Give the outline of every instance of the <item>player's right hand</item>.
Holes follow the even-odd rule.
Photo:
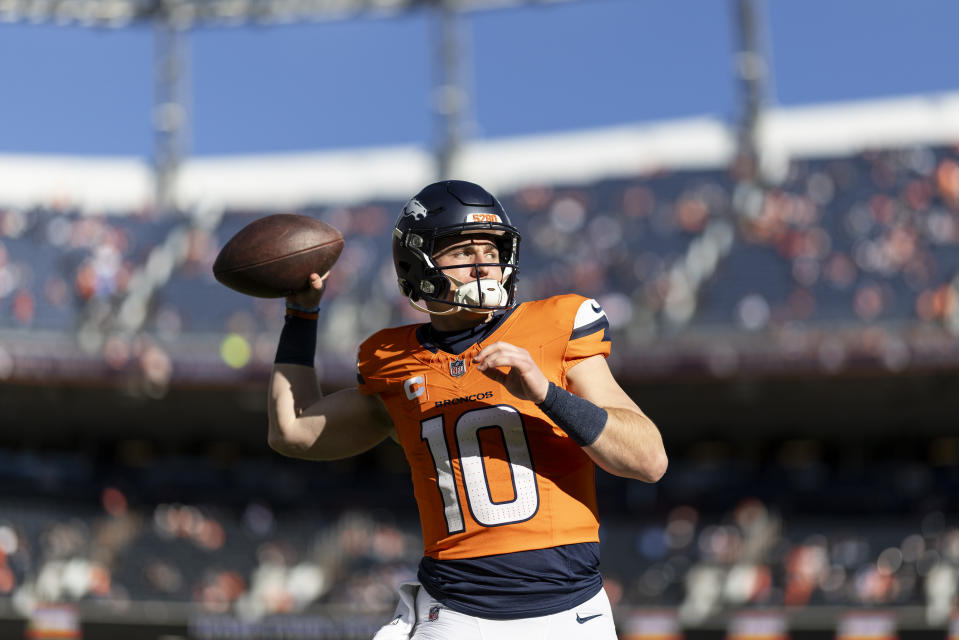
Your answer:
[[[484,347],[473,359],[477,369],[491,379],[504,385],[509,392],[518,398],[538,403],[544,401],[549,388],[549,382],[527,350],[505,342],[499,341]],[[502,371],[503,367],[509,371]]]
[[[329,276],[329,272],[322,276],[316,273],[310,274],[310,285],[307,289],[297,292],[286,297],[286,301],[311,309],[318,307],[324,291],[326,278]]]

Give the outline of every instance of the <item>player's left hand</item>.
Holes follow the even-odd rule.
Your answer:
[[[545,400],[549,385],[548,380],[526,350],[506,342],[496,342],[483,348],[473,359],[477,369],[493,380],[503,384],[510,393],[520,399],[539,403]],[[498,368],[509,368],[508,372],[503,372]]]

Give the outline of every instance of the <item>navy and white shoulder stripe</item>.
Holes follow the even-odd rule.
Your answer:
[[[591,335],[599,331],[604,331],[602,341],[609,341],[609,324],[607,316],[599,303],[594,299],[588,299],[581,304],[576,314],[570,340],[574,340]]]

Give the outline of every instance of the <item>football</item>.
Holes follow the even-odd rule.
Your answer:
[[[221,249],[213,265],[214,276],[221,283],[234,290],[247,295],[264,298],[278,298],[308,288],[310,273],[326,274],[338,258],[344,246],[344,238],[337,229],[328,224],[310,217],[291,214],[275,214],[255,220],[236,233]]]

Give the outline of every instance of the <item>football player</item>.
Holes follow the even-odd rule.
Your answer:
[[[611,348],[606,315],[597,301],[570,294],[516,304],[520,234],[496,198],[477,184],[446,180],[423,188],[402,210],[393,229],[393,255],[400,288],[413,306],[429,315],[426,323],[381,330],[358,348],[358,386],[323,396],[312,368],[323,277],[313,273],[310,290],[290,296],[269,391],[269,445],[282,455],[327,461],[362,453],[390,436],[400,443],[409,462],[425,548],[415,583],[402,584],[396,616],[375,637],[454,640],[559,638],[616,640],[616,631],[599,569],[598,519],[594,480],[594,465],[619,476],[655,483],[666,471],[667,457],[657,427],[618,385],[605,362]]]

